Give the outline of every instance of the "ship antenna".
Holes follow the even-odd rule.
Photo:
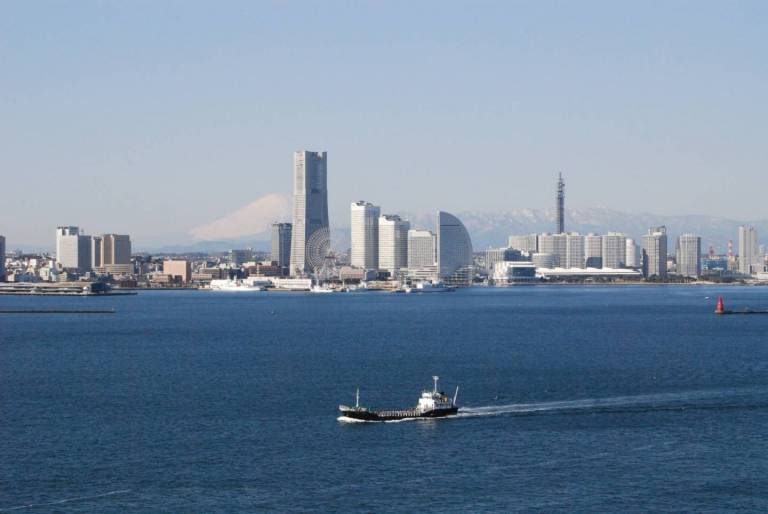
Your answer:
[[[436,395],[437,391],[437,383],[439,379],[439,377],[437,376],[433,376],[434,384],[434,392]]]
[[[453,402],[452,402],[455,407],[456,404],[457,396],[458,394],[459,386],[457,386],[456,389],[453,400]]]
[[[359,388],[357,388],[356,393],[356,408],[359,408]]]

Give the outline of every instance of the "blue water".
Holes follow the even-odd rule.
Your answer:
[[[0,315],[0,512],[443,512],[530,511],[534,512],[767,511],[768,502],[768,316],[713,316],[715,298],[724,293],[730,306],[768,307],[768,288],[726,287],[523,287],[506,290],[478,288],[449,294],[403,295],[370,293],[330,295],[149,292],[130,297],[84,298],[0,297],[0,307],[115,307],[115,315]],[[379,424],[338,422],[337,404],[354,402],[355,387],[360,387],[363,404],[375,407],[411,406],[436,373],[447,391],[460,384],[459,402],[465,409],[459,418]]]

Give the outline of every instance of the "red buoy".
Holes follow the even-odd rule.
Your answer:
[[[725,314],[724,302],[722,297],[721,295],[718,299],[717,306],[715,312],[715,314]]]

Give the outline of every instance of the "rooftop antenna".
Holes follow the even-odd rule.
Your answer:
[[[437,383],[439,379],[439,377],[437,376],[433,376],[434,386],[434,392],[436,395],[437,391]]]

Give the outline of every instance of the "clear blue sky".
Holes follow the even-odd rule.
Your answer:
[[[4,2],[0,7],[0,170],[4,190],[0,206],[0,232],[8,236],[10,244],[51,244],[56,224],[79,224],[91,232],[114,231],[132,234],[137,243],[179,242],[191,228],[206,223],[269,193],[290,193],[292,150],[304,148],[329,151],[331,219],[347,218],[349,201],[362,198],[381,204],[386,212],[551,207],[556,173],[562,170],[567,180],[569,206],[599,206],[664,214],[708,213],[742,219],[768,217],[768,2],[572,2],[445,2],[320,2],[165,2],[155,1]]]

